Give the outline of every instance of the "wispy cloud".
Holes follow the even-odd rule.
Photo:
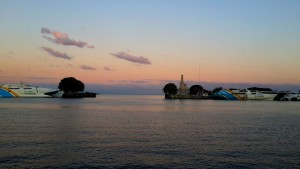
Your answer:
[[[52,35],[54,37],[44,36],[43,36],[45,39],[56,44],[59,44],[69,46],[76,46],[82,48],[86,47],[89,48],[94,48],[94,46],[89,44],[86,42],[82,41],[78,41],[71,39],[67,33],[63,33],[58,31],[53,31],[47,28],[41,28],[41,33],[48,35]]]
[[[55,50],[51,48],[42,46],[43,47],[39,47],[43,50],[46,51],[49,55],[60,58],[70,60],[73,58],[65,53],[60,52]]]
[[[141,79],[137,80],[110,80],[108,81],[112,84],[125,84],[130,85],[128,84],[137,85],[151,84],[155,85],[159,84],[163,84],[162,80],[152,79]]]
[[[5,56],[9,58],[12,58],[14,56],[14,52],[12,51],[8,51],[6,55]]]
[[[142,56],[134,56],[130,54],[123,52],[120,52],[116,53],[112,53],[110,54],[120,59],[126,60],[128,61],[137,63],[142,64],[151,64],[150,60],[149,59]]]
[[[55,68],[60,68],[62,66],[50,64],[49,66]]]
[[[86,65],[80,65],[80,68],[86,70],[98,70],[96,68]]]
[[[38,77],[28,76],[30,77],[26,77],[30,79],[41,80],[48,80],[57,79],[59,78],[47,77]]]
[[[44,28],[41,28],[41,33],[47,34],[51,34],[52,31],[50,29],[46,28],[42,27]]]
[[[108,67],[104,66],[103,69],[106,71],[112,71],[114,70]]]

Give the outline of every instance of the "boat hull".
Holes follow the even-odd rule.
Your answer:
[[[246,99],[245,95],[237,94],[236,94],[229,90],[223,90],[216,92],[212,97],[212,99],[217,100],[246,100]]]
[[[248,94],[247,97],[248,100],[263,100],[270,101],[274,100],[274,98],[279,94]]]
[[[296,94],[288,94],[279,100],[284,101],[300,101],[300,93]]]
[[[255,91],[256,92],[251,92],[248,90],[243,90],[242,92],[237,90],[232,90],[226,89],[228,90],[223,90],[219,91],[214,95],[213,99],[231,100],[261,100],[270,101],[274,99],[278,94],[274,93],[266,93]]]

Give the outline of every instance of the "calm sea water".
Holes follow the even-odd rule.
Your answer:
[[[202,100],[164,100],[162,96],[129,96],[101,95],[96,98],[76,99],[17,98],[9,99],[0,98],[0,168],[176,168],[283,168],[300,168],[300,102],[250,101],[224,101]]]

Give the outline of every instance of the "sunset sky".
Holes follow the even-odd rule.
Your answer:
[[[58,84],[63,77],[74,77],[82,81],[87,85],[100,86],[140,86],[141,88],[149,86],[162,86],[168,82],[177,82],[182,74],[189,83],[197,82],[205,84],[226,83],[289,85],[300,86],[300,0],[294,0],[71,0],[0,0],[0,84],[25,82],[32,84]]]

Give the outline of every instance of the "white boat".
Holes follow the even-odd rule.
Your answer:
[[[59,90],[52,89],[39,87],[37,86],[29,85],[21,83],[22,84],[7,84],[0,86],[0,97],[62,97],[62,96],[64,92]]]
[[[300,93],[290,93],[284,96],[284,97],[279,100],[283,101],[300,101]]]
[[[246,95],[246,100],[272,100],[279,94],[271,90],[256,90],[252,89],[248,88],[250,89],[244,89],[240,90],[234,89],[231,90],[234,94],[239,95],[245,97]]]

